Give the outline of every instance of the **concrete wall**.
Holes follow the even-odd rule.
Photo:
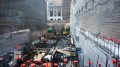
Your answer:
[[[92,65],[92,67],[96,67],[96,64],[97,66],[98,67],[98,65],[99,63],[100,65],[101,63],[102,67],[106,67],[106,60],[108,57],[108,62],[107,67],[110,65],[110,67],[114,67],[113,66],[111,59],[112,61],[112,57],[104,51],[92,41],[85,37],[84,35],[80,34],[79,33],[80,38],[79,36],[79,42],[78,42],[75,40],[76,47],[81,47],[82,51],[82,52],[79,56],[81,63],[80,61],[81,65],[80,63],[81,67],[86,66],[90,66],[88,64],[89,58],[92,63],[91,67]],[[98,62],[98,64],[97,64],[97,60]],[[84,56],[84,61],[83,59]],[[99,58],[98,56],[99,54]]]
[[[0,20],[1,18],[0,22],[2,25],[4,29],[4,26],[8,27],[7,26],[8,22],[10,27],[12,24],[14,28],[13,30],[16,30],[14,29],[20,26],[20,28],[20,29],[25,28],[31,28],[33,29],[37,27],[38,27],[39,29],[44,27],[41,27],[41,26],[45,25],[43,26],[47,25],[47,13],[46,4],[45,0],[19,0],[21,1],[17,0],[9,0],[11,1],[5,0],[0,0]],[[23,25],[21,26],[19,25]]]
[[[104,50],[101,50],[101,48],[99,48],[96,44],[89,40],[81,34],[80,33],[80,29],[83,29],[90,33],[96,34],[100,33],[100,35],[115,39],[115,40],[119,41],[120,39],[120,14],[119,16],[120,12],[120,0],[72,0],[71,7],[70,13],[71,11],[70,20],[70,25],[72,38],[73,36],[76,42],[75,44],[77,47],[81,47],[83,52],[81,53],[80,58],[85,57],[85,66],[87,66],[89,58],[90,58],[93,63],[93,67],[97,67],[95,66],[96,64],[98,54],[99,56],[99,63],[103,64],[102,65],[102,67],[106,67],[105,65],[106,61],[107,60],[105,60],[107,56],[105,54]],[[111,63],[112,57],[111,59],[111,55],[107,55],[109,56],[109,61],[110,67],[113,67],[113,64]],[[76,38],[77,36],[79,39],[78,41]],[[82,58],[81,60],[83,61]],[[99,42],[98,40],[97,42]]]
[[[77,1],[75,5],[75,17],[77,17],[76,20],[77,20],[76,22],[77,26],[79,23],[79,27],[91,32],[96,34],[96,33],[100,32],[102,34],[100,35],[105,35],[105,36],[119,40],[120,40],[120,29],[119,31],[120,27],[120,0],[94,0],[94,2],[91,1],[93,0],[75,0]]]

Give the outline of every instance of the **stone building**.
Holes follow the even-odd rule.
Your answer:
[[[70,18],[70,6],[71,0],[62,0],[62,14],[63,20],[69,20]]]
[[[62,20],[62,5],[61,1],[53,0],[48,0],[47,3],[47,16],[48,20]]]

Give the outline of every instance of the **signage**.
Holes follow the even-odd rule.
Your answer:
[[[14,51],[14,59],[17,59],[18,57],[21,58],[21,51]]]

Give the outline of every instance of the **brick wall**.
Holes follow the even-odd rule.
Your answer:
[[[2,28],[0,28],[0,29],[3,33],[12,31],[22,29],[30,28],[32,30],[40,29],[44,28],[41,26],[46,26],[47,24],[47,12],[45,0],[9,0],[11,1],[7,0],[0,0],[0,26],[2,26]],[[6,29],[10,31],[6,31],[3,29]],[[9,28],[5,28],[7,27],[9,26]]]

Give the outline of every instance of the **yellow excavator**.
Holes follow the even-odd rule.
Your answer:
[[[63,34],[66,35],[69,33],[66,31],[66,26],[64,26]]]

